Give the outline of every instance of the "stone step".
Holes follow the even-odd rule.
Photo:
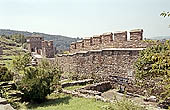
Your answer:
[[[7,94],[9,95],[7,96],[16,97],[20,97],[24,94],[22,92],[15,90],[9,90]]]
[[[0,104],[0,110],[15,110],[10,104],[6,104],[4,105]]]
[[[8,104],[7,100],[3,98],[0,97],[0,104]]]

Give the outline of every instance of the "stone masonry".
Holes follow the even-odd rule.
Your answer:
[[[3,49],[0,45],[0,55],[3,55]]]
[[[43,39],[45,38],[42,37],[37,35],[33,35],[33,36],[27,38],[28,48],[28,49],[30,52],[34,52],[38,54],[44,56],[42,57],[50,58],[54,58],[54,50],[53,41],[48,41]]]
[[[109,76],[119,76],[121,77],[133,79],[134,66],[134,63],[138,57],[140,51],[146,48],[147,47],[154,45],[154,43],[149,43],[145,41],[141,40],[143,39],[143,30],[139,29],[138,30],[134,30],[130,31],[130,40],[127,40],[127,31],[112,33],[106,33],[102,35],[98,36],[94,36],[90,38],[86,38],[80,42],[72,43],[70,47],[70,54],[66,55],[58,55],[56,58],[58,64],[64,72],[69,72],[76,73],[80,75],[86,75],[93,74],[99,77],[103,80],[108,80]],[[113,36],[114,34],[114,40],[113,38],[112,34]]]
[[[45,56],[47,58],[54,58],[54,52],[53,41],[49,40],[51,41],[44,40],[46,41],[42,41],[42,56]]]
[[[43,37],[36,35],[32,35],[34,36],[28,37],[27,41],[28,45],[28,50],[31,52],[35,52],[37,48],[38,49],[42,49],[42,41],[44,40]]]
[[[105,33],[101,35],[96,35],[92,37],[88,38],[86,38],[83,40],[76,42],[72,43],[70,46],[70,53],[75,53],[81,51],[98,50],[106,48],[144,48],[148,46],[148,43],[144,42],[143,39],[143,30],[141,29],[130,30],[130,40],[127,40],[127,31],[121,31],[113,33],[109,32],[110,33]]]

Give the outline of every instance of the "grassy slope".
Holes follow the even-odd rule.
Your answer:
[[[108,105],[108,103],[100,102],[102,101],[97,101],[94,99],[89,99],[73,97],[69,95],[62,95],[64,94],[57,96],[51,95],[48,97],[48,101],[45,102],[41,104],[32,104],[22,108],[22,109],[26,108],[24,109],[40,110],[102,110],[102,107],[106,105]]]
[[[9,48],[9,50],[3,50],[3,54],[5,55],[2,55],[2,58],[7,58],[14,59],[16,55],[17,54],[19,53],[22,54],[25,52],[22,52],[21,48],[22,49],[21,47],[13,46],[6,45],[2,44],[3,47]],[[1,63],[7,64],[6,65],[10,70],[12,67],[12,60],[0,60],[0,64]],[[15,43],[17,45],[21,45],[19,44],[18,44],[15,42],[11,40],[0,37],[0,42],[11,43]]]

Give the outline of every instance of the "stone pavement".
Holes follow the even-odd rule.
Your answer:
[[[8,104],[7,100],[3,98],[0,97],[0,110],[16,110],[9,104]]]

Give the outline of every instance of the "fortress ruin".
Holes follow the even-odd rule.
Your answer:
[[[35,52],[37,54],[42,55],[42,57],[50,58],[54,58],[54,50],[53,41],[49,40],[51,41],[44,40],[44,38],[40,36],[36,35],[32,35],[34,36],[28,37],[27,41],[28,45],[28,50],[31,52]]]
[[[112,33],[113,32],[107,33],[105,33],[101,35],[96,35],[92,37],[73,43],[70,46],[70,54],[57,55],[56,59],[58,63],[58,64],[64,72],[75,73],[81,76],[87,76],[92,75],[100,77],[103,80],[109,80],[110,75],[111,76],[118,76],[120,77],[133,79],[134,78],[133,74],[134,70],[134,66],[133,65],[134,63],[137,59],[140,51],[154,44],[152,44],[145,41],[143,41],[143,30],[141,29],[137,29],[135,30],[131,30],[130,33],[130,38],[131,39],[127,40],[127,31],[118,32]]]

